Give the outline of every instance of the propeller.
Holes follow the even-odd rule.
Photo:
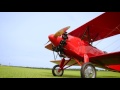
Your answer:
[[[54,34],[54,36],[56,39],[59,35],[60,36],[67,31],[70,27],[71,26],[66,26],[68,27],[65,27],[61,29]],[[49,42],[51,41],[48,41],[45,45]]]
[[[54,34],[54,36],[56,39],[59,35],[60,36],[70,28],[70,26],[68,26],[66,27],[61,29]]]
[[[47,43],[45,45],[49,42],[51,41],[47,41]]]

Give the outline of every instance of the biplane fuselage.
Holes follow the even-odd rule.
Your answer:
[[[96,56],[104,54],[104,52],[100,50],[95,47],[94,47],[91,45],[86,41],[80,39],[80,38],[69,35],[68,34],[68,39],[66,41],[67,44],[64,46],[64,52],[66,56],[71,58],[72,57],[73,57],[79,60],[81,57],[84,57],[84,54],[87,54],[89,58],[90,57]],[[60,42],[62,39],[62,37],[60,36],[56,38],[55,38],[53,34],[51,34],[50,36],[49,34],[49,39],[56,48],[60,43]]]

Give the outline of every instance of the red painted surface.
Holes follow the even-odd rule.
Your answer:
[[[64,57],[61,61],[60,66],[61,69],[63,69],[64,64],[65,60]]]
[[[84,31],[88,25],[90,30],[90,32],[89,30],[91,39],[94,39],[94,36],[95,38],[98,33],[98,37],[93,41],[95,41],[109,37],[117,34],[120,34],[120,12],[107,12],[105,13],[104,13],[101,15],[93,19],[85,24],[81,26],[69,33],[70,35],[75,36],[81,38],[82,34],[83,35]]]
[[[86,54],[85,57],[86,55],[85,59],[85,62],[88,62],[89,61],[89,57],[96,56],[104,54],[105,53],[97,49],[92,46],[88,45],[90,44],[84,41],[79,38],[69,35],[68,36],[68,40],[66,41],[67,45],[64,46],[65,51],[64,49],[64,51],[67,56],[71,58],[73,57],[79,60],[79,59],[84,57],[84,54]],[[62,39],[62,37],[61,36],[56,38],[55,38],[53,34],[49,36],[49,40],[56,46],[58,46],[60,42]]]
[[[89,62],[89,58],[87,54],[84,54],[84,61],[85,63]]]
[[[74,58],[85,63],[87,62],[91,62],[99,66],[102,66],[104,68],[108,67],[106,68],[112,69],[118,71],[120,71],[120,52],[110,53],[106,54],[102,51],[94,47],[87,42],[88,41],[88,37],[86,33],[84,39],[81,39],[82,36],[87,26],[89,26],[89,28],[90,40],[94,40],[92,42],[108,37],[118,34],[120,34],[120,12],[107,12],[94,19],[87,23],[83,25],[69,33],[68,34],[68,38],[66,42],[67,43],[64,47],[64,51],[65,55],[69,57],[70,58]],[[62,36],[54,37],[54,34],[52,34],[48,36],[49,40],[55,45],[53,46],[57,46],[59,45],[61,40],[62,40]],[[97,37],[95,36],[98,35]],[[62,68],[62,63],[61,66]]]
[[[89,62],[96,63],[94,64],[99,65],[103,67],[103,68],[107,66],[106,65],[110,68],[108,69],[112,69],[115,70],[120,71],[120,59],[119,60],[120,56],[120,52],[108,54],[106,54],[102,51],[92,46],[88,43],[85,41],[80,39],[80,38],[69,35],[68,36],[67,45],[64,46],[65,51],[64,49],[64,51],[65,55],[69,57],[70,58],[75,58],[80,61],[85,62],[83,63]],[[57,46],[58,46],[60,42],[62,39],[62,37],[61,36],[57,37],[57,39],[55,38],[53,34],[49,36],[49,38],[54,45]],[[63,63],[60,64],[61,70],[63,67],[62,68],[63,64]],[[113,65],[115,64],[119,64],[119,65]],[[77,63],[79,64],[78,61]]]
[[[120,65],[109,65],[108,68],[119,71],[120,73]]]

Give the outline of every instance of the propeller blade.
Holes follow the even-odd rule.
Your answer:
[[[61,29],[54,34],[54,38],[55,36],[57,38],[59,36],[60,36],[70,28],[70,26],[68,26],[66,27]]]
[[[53,51],[52,47],[52,43],[49,44],[44,47],[48,49],[48,50],[52,50]]]
[[[51,41],[48,41],[45,45],[49,42]]]

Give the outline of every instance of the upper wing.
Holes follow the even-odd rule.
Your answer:
[[[99,66],[102,66],[103,68],[107,68],[115,70],[120,71],[120,52],[116,52],[112,53],[106,54],[100,56],[92,57],[90,58],[90,62],[91,62]]]
[[[83,37],[83,33],[84,34],[87,27],[89,28],[89,39],[93,40],[92,42],[105,38],[118,34],[120,34],[120,12],[108,12],[104,13],[90,21],[85,24],[81,26],[69,33],[71,35],[81,38]]]

